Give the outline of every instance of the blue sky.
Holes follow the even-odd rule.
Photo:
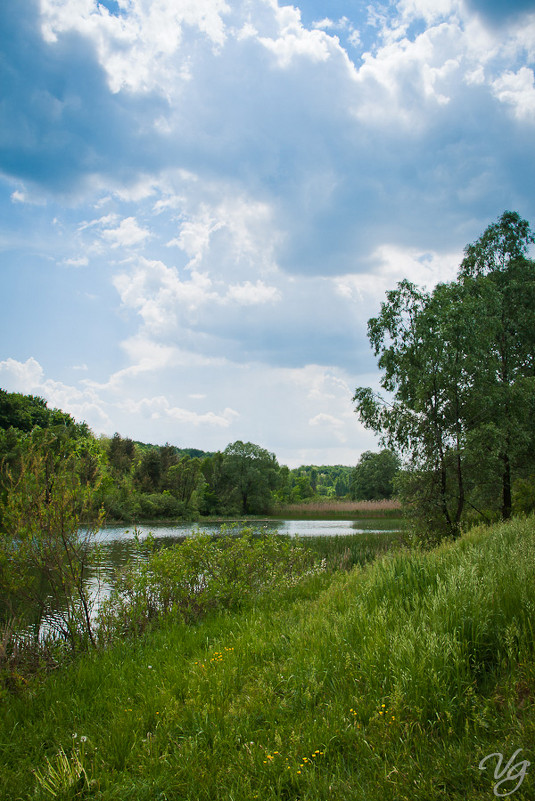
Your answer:
[[[240,438],[274,451],[282,464],[351,464],[378,443],[358,422],[350,401],[356,385],[378,385],[378,373],[366,336],[366,320],[377,313],[385,292],[405,276],[426,288],[454,277],[465,247],[507,208],[535,222],[535,2],[478,0],[302,1],[292,6],[269,0],[3,0],[1,6],[0,244],[2,256],[0,386],[11,391],[32,392],[88,422],[94,432],[215,451]]]

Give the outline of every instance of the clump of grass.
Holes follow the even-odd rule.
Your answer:
[[[56,756],[51,760],[46,756],[44,768],[35,771],[38,793],[40,789],[44,797],[51,798],[80,797],[89,784],[82,753],[74,747],[69,756],[61,746]]]
[[[362,532],[346,535],[322,536],[308,536],[300,541],[304,546],[318,554],[329,570],[348,570],[355,566],[363,566],[386,554],[393,549],[402,547],[404,543],[404,531],[385,531],[380,533]]]

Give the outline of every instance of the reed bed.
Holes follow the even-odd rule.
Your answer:
[[[317,501],[283,505],[277,508],[273,516],[278,518],[301,519],[346,519],[396,517],[401,518],[401,505],[399,501],[394,500],[364,501],[333,500]]]

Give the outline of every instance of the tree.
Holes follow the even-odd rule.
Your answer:
[[[186,454],[175,464],[170,466],[167,471],[166,477],[164,482],[165,486],[179,501],[183,503],[185,508],[190,508],[192,501],[193,494],[198,487],[202,475],[201,470],[201,460],[198,458],[191,458]]]
[[[271,508],[273,501],[272,491],[277,488],[279,467],[275,455],[255,444],[248,442],[236,441],[225,449],[223,456],[223,474],[236,499],[238,510],[244,514],[260,514],[267,513]]]
[[[408,456],[409,470],[404,482],[407,494],[425,513],[426,521],[456,535],[467,506],[474,509],[481,499],[490,500],[488,489],[495,486],[499,473],[502,481],[502,517],[511,514],[511,471],[520,469],[529,457],[527,443],[533,443],[535,300],[535,264],[524,256],[533,238],[528,225],[515,214],[507,211],[474,245],[467,246],[457,281],[440,285],[427,294],[407,281],[399,282],[397,289],[389,292],[378,317],[368,321],[368,334],[383,373],[381,384],[391,398],[382,398],[366,387],[355,390],[356,410],[364,424],[380,434],[385,445]]]
[[[378,500],[391,498],[393,493],[393,482],[400,469],[400,459],[394,452],[388,449],[384,449],[379,453],[367,451],[362,454],[351,478],[351,497],[355,500]]]
[[[70,644],[73,650],[84,641],[94,642],[90,605],[85,583],[87,570],[92,558],[92,538],[100,522],[81,533],[80,524],[86,511],[91,508],[91,489],[79,473],[84,470],[74,440],[37,428],[21,441],[19,466],[15,475],[6,467],[5,481],[9,489],[3,508],[0,538],[0,590],[4,608],[9,608],[10,603],[23,601],[37,612],[37,629],[49,607],[51,598],[56,608],[51,623]]]
[[[314,497],[314,493],[309,476],[305,474],[306,475],[296,475],[294,478],[294,485],[291,492],[292,501],[299,503],[300,502],[308,500]]]
[[[135,445],[129,437],[124,439],[116,432],[108,443],[107,450],[109,464],[112,472],[115,477],[120,477],[130,474],[135,457]]]
[[[0,388],[0,429],[7,429],[11,427],[23,432],[31,432],[36,426],[43,428],[65,427],[69,429],[73,437],[89,435],[89,430],[86,423],[77,423],[69,414],[58,409],[49,409],[45,400],[39,397],[17,393],[9,393]]]
[[[134,479],[137,486],[142,492],[155,493],[159,491],[161,486],[162,470],[162,460],[160,452],[157,447],[152,447],[144,452],[134,474]]]
[[[225,514],[230,510],[229,503],[231,491],[223,470],[224,456],[222,452],[217,452],[211,456],[208,456],[203,459],[201,465],[201,471],[205,482],[200,492],[200,512],[205,515],[216,514]]]
[[[535,264],[527,258],[529,247],[535,240],[528,223],[515,212],[507,211],[473,244],[467,246],[460,270],[460,279],[465,285],[476,282],[485,286],[486,296],[483,310],[490,330],[487,357],[484,364],[488,433],[492,433],[493,441],[497,444],[498,458],[501,464],[501,510],[503,519],[510,517],[512,509],[512,472],[533,448],[533,407],[535,364]]]

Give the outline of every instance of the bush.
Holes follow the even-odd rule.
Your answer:
[[[298,544],[271,534],[255,538],[251,529],[245,529],[239,534],[214,538],[197,532],[180,544],[155,552],[143,563],[132,562],[124,571],[116,588],[102,606],[99,619],[99,632],[101,639],[108,640],[120,635],[142,631],[152,621],[163,616],[173,614],[188,622],[193,622],[213,609],[236,609],[245,601],[275,586],[289,585],[305,575],[325,568],[315,555]]]

